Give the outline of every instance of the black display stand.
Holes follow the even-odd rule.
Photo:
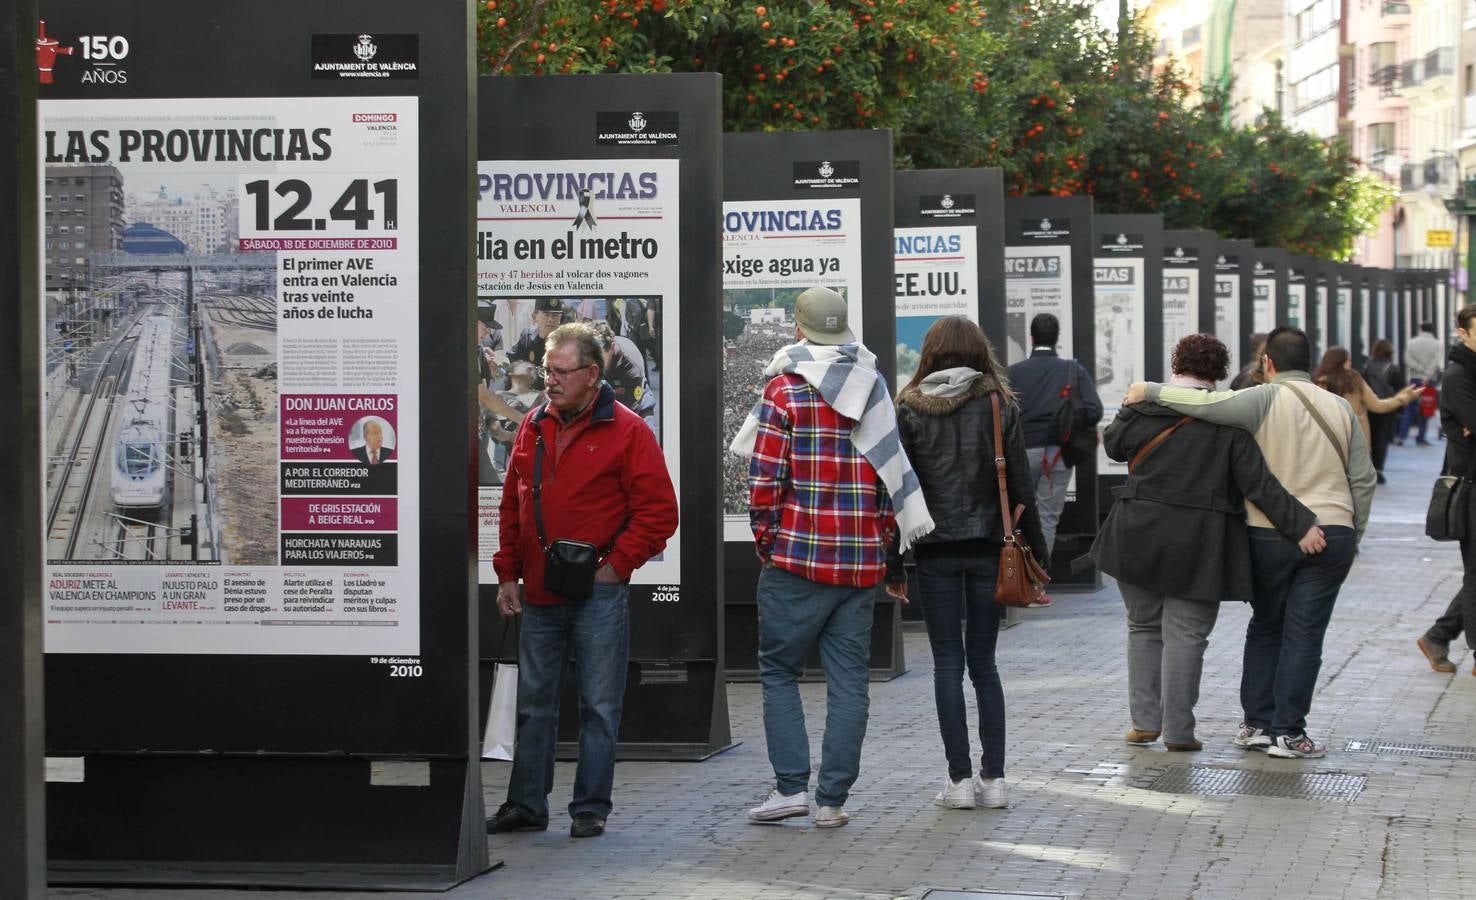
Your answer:
[[[724,670],[722,554],[718,508],[718,434],[721,387],[720,358],[712,349],[721,345],[720,293],[720,79],[714,75],[618,75],[545,77],[481,77],[478,82],[478,158],[483,161],[591,160],[678,160],[680,247],[659,247],[659,254],[678,254],[680,294],[660,301],[680,305],[679,353],[664,355],[663,364],[679,366],[680,396],[663,402],[676,402],[679,432],[665,440],[681,442],[681,470],[677,485],[680,516],[679,585],[630,585],[630,661],[616,759],[702,760],[731,746]],[[496,585],[481,586],[482,716],[490,698],[493,663],[516,660],[516,646],[495,609]],[[576,755],[580,712],[573,671],[566,676],[560,708],[559,753],[563,759]],[[579,233],[610,237],[620,224],[602,218],[608,225]],[[563,200],[568,209],[571,222],[578,205]],[[633,118],[643,128],[630,130]],[[600,199],[590,208],[600,213]]]
[[[1214,232],[1206,230],[1164,230],[1163,235],[1163,271],[1164,291],[1168,292],[1170,279],[1192,270],[1199,274],[1190,282],[1198,289],[1189,302],[1196,304],[1193,331],[1203,333],[1214,333],[1216,320],[1215,309],[1215,276],[1219,242]],[[1172,340],[1165,336],[1162,342],[1166,354],[1172,351]],[[1166,361],[1164,369],[1165,377],[1169,374],[1170,365]],[[1166,317],[1167,297],[1164,301]]]
[[[1320,355],[1318,350],[1319,342],[1316,330],[1314,285],[1315,281],[1315,261],[1308,257],[1295,254],[1288,254],[1286,275],[1287,295],[1286,311],[1277,321],[1277,325],[1290,324],[1295,318],[1295,325],[1307,334],[1312,350],[1314,366]],[[1300,291],[1300,301],[1294,312],[1291,306]]]
[[[0,509],[7,510],[7,526],[0,544],[0,658],[0,782],[0,896],[31,899],[45,896],[45,829],[42,664],[42,522],[37,498],[41,491],[42,452],[39,440],[21,440],[0,481]],[[34,43],[37,17],[34,1],[5,2],[0,18],[0,224],[0,231],[11,236],[0,244],[0,380],[0,417],[12,424],[14,434],[36,436],[41,431],[38,373],[40,324],[38,320],[37,207]]]
[[[1249,361],[1252,350],[1251,343],[1254,287],[1251,275],[1253,263],[1251,257],[1254,247],[1251,241],[1219,239],[1215,257],[1216,285],[1216,304],[1235,309],[1233,320],[1227,315],[1226,320],[1216,319],[1215,333],[1228,347],[1231,359],[1230,371],[1232,379]]]
[[[71,777],[48,784],[48,848],[51,882],[444,890],[489,868],[476,728],[475,599],[470,470],[471,379],[464,362],[472,352],[471,274],[473,26],[470,6],[441,0],[411,5],[373,0],[350,7],[268,0],[246,6],[207,6],[170,0],[93,3],[47,0],[41,10],[50,38],[73,51],[57,63],[55,83],[42,86],[41,102],[58,99],[417,97],[420,321],[418,359],[398,363],[419,368],[419,393],[402,399],[419,405],[421,423],[420,638],[415,677],[391,677],[391,668],[362,655],[47,654],[47,753],[67,759]],[[411,78],[315,78],[315,34],[349,57],[354,42],[381,62],[419,60]],[[95,35],[127,37],[126,83],[114,75],[84,81],[80,40]],[[348,109],[322,127],[350,130]],[[115,56],[123,45],[100,38]]]
[[[1135,380],[1162,382],[1167,374],[1163,364],[1163,320],[1162,316],[1164,233],[1161,215],[1098,215],[1095,219],[1096,282],[1101,283],[1100,271],[1116,261],[1139,259],[1143,260],[1141,302],[1143,306],[1137,320],[1143,327],[1143,355],[1134,361],[1133,371],[1141,373]],[[1109,474],[1098,471],[1097,486],[1099,500],[1098,515],[1103,522],[1111,509],[1112,489],[1126,482],[1126,474]],[[1104,311],[1097,310],[1098,346],[1104,338],[1103,325]],[[1110,418],[1104,417],[1104,426],[1110,424]],[[1101,378],[1097,389],[1102,393]],[[1099,349],[1098,364],[1102,369]],[[1104,397],[1104,406],[1109,405]]]
[[[894,306],[893,181],[891,134],[886,130],[865,131],[730,133],[723,135],[723,198],[724,202],[814,200],[820,197],[860,198],[862,342],[878,357],[878,367],[890,385],[894,376],[895,318]],[[751,540],[727,540],[722,561],[727,679],[737,681],[755,680],[758,672],[756,591],[760,568]],[[871,680],[883,682],[906,672],[899,604],[878,590],[872,631]],[[805,662],[805,680],[824,679],[817,651]]]
[[[1070,355],[1080,361],[1089,373],[1095,374],[1095,304],[1093,286],[1093,202],[1090,196],[1067,197],[1007,197],[1005,203],[1005,240],[1009,257],[1032,261],[1031,248],[1040,250],[1044,260],[1061,253],[1070,263],[1069,282],[1064,287],[1072,315]],[[1051,557],[1052,593],[1091,592],[1102,586],[1101,573],[1089,563],[1073,571],[1073,561],[1081,559],[1089,550],[1098,532],[1098,495],[1096,459],[1079,465],[1075,470],[1075,496],[1069,497],[1062,511]],[[1006,316],[1018,324],[1010,326],[1011,335],[1023,343],[1024,355],[1030,352],[1028,333],[1030,313],[1010,307]]]
[[[1336,266],[1333,281],[1334,314],[1340,309],[1340,297],[1345,297],[1348,305],[1348,314],[1346,323],[1339,317],[1338,332],[1343,346],[1347,348],[1354,367],[1361,370],[1367,356],[1368,348],[1365,344],[1362,325],[1366,314],[1362,298],[1363,268],[1354,264],[1341,263]],[[1348,330],[1347,334],[1342,333],[1345,324]]]
[[[1006,346],[1006,301],[1004,295],[1004,197],[1002,173],[997,169],[956,169],[948,170],[898,171],[895,177],[895,224],[898,229],[949,226],[971,226],[976,229],[973,253],[976,264],[978,290],[957,313],[968,315],[980,324],[998,354],[1003,354]],[[901,608],[901,617],[907,622],[922,622],[921,603],[913,602]],[[897,291],[900,321],[903,298],[919,286],[903,283],[899,271]],[[909,597],[918,597],[916,581],[910,572]]]
[[[1255,247],[1251,255],[1251,276],[1253,287],[1253,304],[1264,304],[1269,316],[1269,321],[1256,322],[1253,311],[1251,333],[1267,334],[1284,322],[1287,314],[1287,297],[1286,292],[1288,261],[1289,255],[1285,249]]]

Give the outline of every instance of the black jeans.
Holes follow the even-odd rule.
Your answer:
[[[1368,413],[1370,423],[1371,437],[1369,450],[1372,462],[1376,471],[1383,473],[1389,447],[1393,439],[1396,423],[1402,413],[1396,411],[1387,413]]]
[[[1252,619],[1248,622],[1242,674],[1241,698],[1246,724],[1267,729],[1273,737],[1303,734],[1322,658],[1323,639],[1341,586],[1351,568],[1356,548],[1353,529],[1342,526],[1323,526],[1328,546],[1320,554],[1303,555],[1297,544],[1269,528],[1249,527],[1254,592]]]
[[[917,564],[922,610],[934,659],[935,702],[951,780],[958,781],[972,776],[966,705],[961,682],[966,667],[976,692],[981,743],[980,775],[988,779],[1004,777],[1005,711],[1003,692],[995,657],[1001,609],[993,598],[998,568],[997,550],[970,557],[918,557]]]
[[[1446,610],[1427,631],[1425,636],[1430,641],[1444,646],[1449,644],[1465,630],[1467,646],[1476,649],[1476,640],[1465,626],[1469,622],[1476,622],[1476,540],[1468,539],[1459,543],[1463,566],[1463,578],[1461,586],[1450,602]]]

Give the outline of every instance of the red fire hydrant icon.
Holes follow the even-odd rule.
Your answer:
[[[39,20],[39,30],[36,42],[36,58],[40,84],[53,84],[53,69],[57,55],[70,55],[74,54],[74,48],[70,46],[63,47],[55,40],[48,38],[46,34],[45,20]]]

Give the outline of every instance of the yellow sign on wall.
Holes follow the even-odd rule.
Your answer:
[[[1428,248],[1454,248],[1454,231],[1447,229],[1429,229],[1426,233],[1426,243]]]

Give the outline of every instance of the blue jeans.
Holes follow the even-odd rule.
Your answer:
[[[1322,659],[1323,640],[1340,587],[1347,576],[1355,555],[1355,540],[1351,527],[1323,526],[1328,546],[1320,554],[1303,555],[1297,544],[1269,528],[1249,528],[1254,596],[1244,651],[1241,698],[1246,724],[1266,729],[1273,737],[1305,733],[1306,721]]]
[[[787,795],[807,791],[811,772],[809,746],[798,683],[808,651],[817,644],[826,678],[827,710],[815,800],[819,806],[842,807],[859,773],[860,752],[869,716],[869,664],[873,606],[879,587],[857,588],[816,583],[782,569],[766,565],[761,574],[757,589],[759,640],[758,659],[768,753],[779,791]]]
[[[1405,440],[1412,425],[1417,428],[1417,442],[1422,443],[1427,443],[1427,433],[1428,419],[1421,414],[1420,407],[1421,403],[1417,400],[1402,408],[1400,421],[1398,425],[1397,436],[1401,442]],[[1409,381],[1410,386],[1421,388],[1427,383],[1425,379],[1413,376]]]
[[[1004,776],[1005,708],[1003,692],[995,658],[1000,616],[994,593],[998,569],[998,557],[918,557],[917,564],[921,606],[934,660],[934,683],[935,701],[950,779],[956,781],[972,777],[966,704],[961,683],[966,665],[976,693],[981,744],[980,775],[986,779]]]
[[[605,819],[611,811],[615,747],[622,712],[628,663],[629,621],[626,584],[596,583],[593,596],[584,601],[550,605],[524,604],[519,639],[517,739],[507,798],[534,822],[548,822],[548,796],[552,788],[560,702],[564,674],[571,659],[577,671],[580,712],[579,751],[570,816],[587,811]]]

